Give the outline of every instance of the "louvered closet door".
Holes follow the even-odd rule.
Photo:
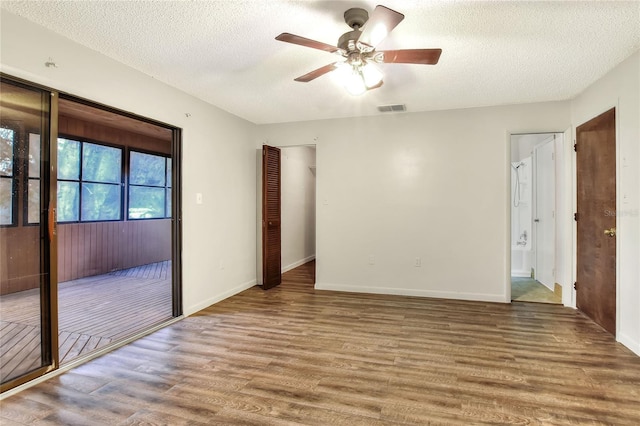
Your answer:
[[[263,224],[263,289],[268,289],[281,284],[281,176],[280,149],[264,145],[263,150]]]

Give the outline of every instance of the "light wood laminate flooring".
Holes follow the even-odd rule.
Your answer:
[[[2,401],[0,411],[0,424],[131,425],[135,424],[206,425],[296,425],[493,424],[585,424],[640,425],[640,358],[618,343],[614,338],[578,311],[555,305],[519,303],[503,304],[382,295],[314,291],[309,265],[304,265],[284,276],[282,285],[266,292],[256,286],[77,368]]]

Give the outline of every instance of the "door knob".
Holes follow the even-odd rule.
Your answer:
[[[616,229],[617,228],[613,227],[610,229],[606,229],[604,230],[604,234],[610,236],[610,237],[614,237],[616,234]]]

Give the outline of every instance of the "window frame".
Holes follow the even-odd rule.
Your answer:
[[[42,188],[40,187],[42,178],[43,169],[42,165],[43,161],[42,156],[42,137],[39,133],[28,131],[26,133],[24,151],[25,149],[24,168],[23,203],[23,215],[22,226],[39,226],[40,224],[42,209],[42,201],[40,198],[42,195]],[[31,144],[30,135],[35,135],[39,136],[40,150],[40,160],[38,166],[40,169],[40,176],[35,178],[30,176],[30,164],[29,159]],[[39,182],[39,189],[38,222],[30,222],[29,219],[30,208],[29,203],[29,183],[36,180]]]
[[[80,143],[78,180],[70,179],[63,179],[57,176],[57,183],[62,182],[67,182],[78,183],[78,221],[64,221],[57,219],[57,222],[61,224],[86,223],[109,222],[117,222],[124,221],[124,193],[126,188],[125,181],[126,172],[125,161],[125,155],[126,147],[124,146],[95,140],[90,138],[82,137],[59,133],[57,138],[69,140]],[[82,215],[82,183],[93,184],[101,184],[106,185],[119,186],[120,190],[119,205],[119,219],[113,219],[89,220],[83,220]],[[83,164],[84,144],[86,143],[111,148],[120,149],[120,181],[116,183],[112,182],[105,182],[86,180],[83,179]]]
[[[19,165],[19,156],[15,156],[21,139],[20,127],[14,124],[4,121],[0,123],[0,127],[13,131],[12,156],[12,173],[10,176],[0,175],[0,179],[10,179],[11,183],[11,219],[9,223],[0,223],[0,227],[5,228],[14,227],[18,227],[19,191],[19,173],[16,173],[16,166]]]
[[[125,191],[126,189],[126,205],[125,212],[127,221],[153,220],[172,219],[172,208],[167,209],[167,200],[171,200],[172,195],[167,196],[167,189],[171,190],[170,194],[172,194],[172,175],[168,178],[167,173],[168,163],[169,161],[173,162],[172,155],[155,151],[136,148],[128,147],[127,152],[127,160],[126,175],[127,181]],[[164,193],[164,204],[163,202],[164,215],[160,217],[156,217],[144,218],[146,217],[134,218],[130,217],[129,211],[130,203],[130,187],[162,188]],[[164,158],[164,186],[151,185],[135,184],[131,184],[131,155],[133,152]],[[173,168],[173,164],[171,164],[172,170]]]

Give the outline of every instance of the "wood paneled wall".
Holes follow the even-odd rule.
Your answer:
[[[62,282],[171,259],[171,219],[156,219],[133,221],[58,224],[58,281]],[[35,226],[24,227],[0,228],[0,295],[36,288],[40,285],[39,227]]]
[[[171,219],[157,219],[150,220],[63,224],[58,226],[58,281],[63,282],[88,276],[103,274],[113,271],[171,259]]]

